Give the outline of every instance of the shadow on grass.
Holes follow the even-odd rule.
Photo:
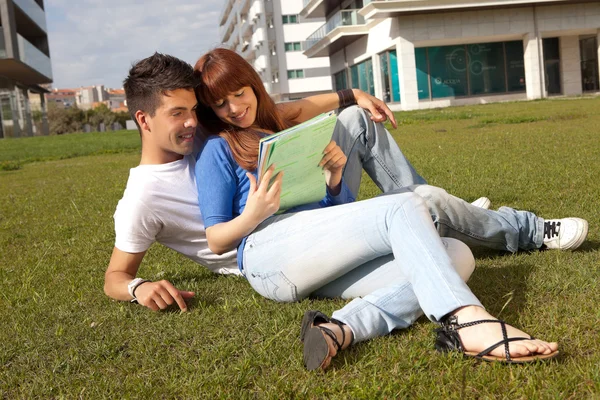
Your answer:
[[[527,309],[527,296],[529,277],[534,271],[536,267],[533,260],[521,259],[515,259],[511,265],[500,267],[477,267],[469,282],[469,286],[481,302],[492,315],[504,320],[509,324],[519,327],[527,331],[527,327],[518,326],[519,313]],[[363,343],[358,343],[349,351],[345,351],[333,359],[331,368],[336,369],[346,364],[355,364],[361,359],[364,353],[361,349]],[[438,326],[423,316],[408,329],[412,329],[423,324],[429,324],[431,331]],[[392,335],[404,335],[408,330],[400,329],[392,332]],[[432,333],[431,347],[434,345]]]
[[[576,252],[594,252],[599,250],[600,248],[600,242],[594,241],[586,241],[577,249],[573,251]]]
[[[223,306],[229,298],[229,292],[233,286],[237,287],[239,284],[239,290],[244,290],[243,287],[249,287],[243,277],[232,275],[222,275],[210,272],[203,268],[196,271],[192,270],[180,271],[165,274],[162,278],[170,282],[177,288],[181,290],[195,291],[195,297],[185,300],[190,310],[195,308],[202,309],[214,308]],[[166,311],[179,312],[178,308],[169,307]]]

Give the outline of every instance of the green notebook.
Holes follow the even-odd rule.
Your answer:
[[[330,112],[316,117],[301,124],[261,139],[259,147],[258,176],[260,181],[266,171],[271,165],[275,164],[275,175],[280,171],[284,171],[281,194],[280,212],[296,206],[320,201],[326,196],[326,186],[323,168],[318,165],[323,156],[323,151],[331,140],[337,117],[334,113]]]

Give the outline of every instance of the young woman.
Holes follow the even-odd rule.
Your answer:
[[[293,113],[277,107],[267,94],[258,75],[248,63],[232,51],[217,48],[201,57],[194,68],[201,82],[197,90],[199,122],[213,135],[207,139],[196,166],[199,200],[210,249],[218,254],[238,247],[238,265],[251,285],[259,294],[276,301],[296,301],[311,295],[332,292],[329,287],[339,278],[361,271],[386,271],[390,276],[379,276],[379,286],[364,297],[355,299],[330,318],[316,311],[307,312],[302,323],[302,338],[304,342],[304,361],[307,369],[326,368],[335,354],[355,342],[386,334],[397,328],[409,327],[423,312],[430,320],[440,323],[436,345],[439,350],[458,350],[467,355],[490,360],[521,362],[552,358],[558,354],[557,344],[534,339],[525,333],[498,320],[488,313],[460,277],[439,236],[421,197],[411,192],[402,192],[357,202],[341,177],[346,157],[333,141],[326,147],[321,164],[325,170],[327,195],[320,203],[305,205],[276,216],[283,176],[279,173],[270,189],[267,184],[274,173],[271,168],[257,186],[258,141],[261,137],[284,129],[302,120],[302,111]]]

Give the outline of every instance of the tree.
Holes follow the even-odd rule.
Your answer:
[[[92,110],[89,116],[89,123],[93,126],[98,127],[102,123],[104,123],[106,127],[110,127],[116,120],[116,115],[109,108],[106,104],[101,104]]]
[[[62,108],[55,104],[51,103],[48,106],[48,119],[51,134],[61,135],[60,134],[82,131],[83,124],[85,119],[85,113],[75,106],[68,108]]]

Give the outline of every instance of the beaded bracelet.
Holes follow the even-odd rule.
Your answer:
[[[339,100],[339,108],[344,108],[356,104],[356,100],[353,92],[352,89],[344,89],[337,91],[337,93]]]

